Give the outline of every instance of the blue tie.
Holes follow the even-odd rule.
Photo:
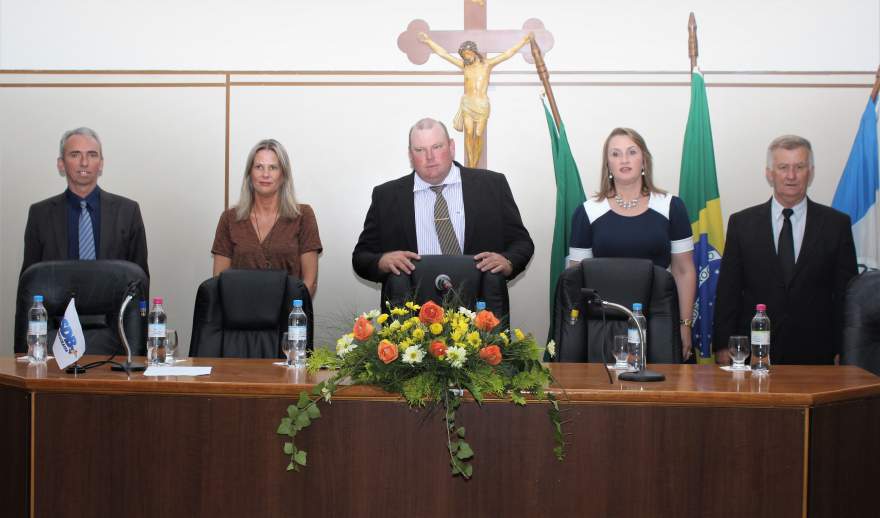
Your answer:
[[[95,246],[92,223],[86,200],[80,200],[81,211],[79,221],[79,260],[96,260]]]

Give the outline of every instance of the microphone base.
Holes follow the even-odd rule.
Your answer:
[[[623,381],[644,382],[652,382],[663,381],[667,378],[663,374],[645,369],[640,371],[632,372],[623,372],[618,375],[618,379]]]
[[[129,364],[125,361],[124,363],[117,365],[110,366],[112,371],[120,371],[124,372],[127,370],[131,372],[136,372],[145,371],[146,367],[144,364],[133,362]],[[127,363],[127,369],[125,368]]]
[[[65,373],[77,375],[86,373],[87,372],[86,368],[83,367],[77,364],[75,364],[70,366],[65,369]]]

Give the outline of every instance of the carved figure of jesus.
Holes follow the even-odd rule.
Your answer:
[[[498,64],[512,57],[534,36],[531,32],[508,50],[492,58],[487,58],[480,54],[475,43],[471,41],[464,41],[459,48],[460,59],[452,56],[423,32],[418,34],[420,40],[428,45],[437,55],[461,69],[464,75],[464,90],[458,111],[453,121],[453,127],[458,131],[464,131],[467,167],[476,168],[483,150],[485,128],[490,112],[489,98],[487,94],[491,71]]]

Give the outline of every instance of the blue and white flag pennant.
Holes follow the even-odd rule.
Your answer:
[[[75,305],[75,301],[72,297],[65,311],[64,316],[60,324],[52,349],[59,368],[64,369],[75,362],[84,355],[86,347],[85,338]]]

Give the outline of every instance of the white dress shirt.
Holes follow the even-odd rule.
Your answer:
[[[418,249],[419,255],[441,255],[442,253],[434,221],[434,208],[437,195],[430,189],[431,185],[415,174],[413,186],[415,219]],[[445,185],[442,194],[446,201],[450,217],[460,249],[464,251],[464,242],[465,216],[460,169],[453,163],[449,173],[441,184]]]
[[[790,217],[792,228],[795,261],[797,261],[803,240],[806,222],[807,212],[807,198],[805,197],[799,203],[792,207],[793,213]],[[771,203],[771,210],[772,228],[775,248],[778,254],[778,246],[779,236],[783,226],[784,218],[782,212],[784,208],[773,196]]]

